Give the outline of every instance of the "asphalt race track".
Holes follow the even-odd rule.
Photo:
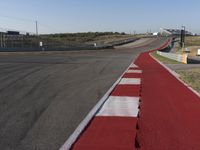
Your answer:
[[[163,38],[152,40],[152,42],[139,47],[134,46],[125,48],[121,47],[111,50],[72,52],[58,52],[36,53],[7,53],[9,54],[0,53],[0,149],[5,150],[58,150],[76,128],[79,124],[98,101],[112,85],[134,59],[142,52],[159,47],[165,39]]]

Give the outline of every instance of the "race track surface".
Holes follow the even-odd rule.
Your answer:
[[[18,53],[0,54],[0,149],[5,150],[56,150],[62,145],[76,128],[80,122],[84,119],[87,114],[135,58],[142,52],[159,47],[165,39],[155,39],[151,43],[144,46],[136,47],[129,47],[112,50],[94,51],[70,52],[27,53]]]

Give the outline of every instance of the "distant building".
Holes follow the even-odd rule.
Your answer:
[[[13,41],[11,42],[16,41],[22,41],[23,39],[23,35],[19,33],[21,32],[17,31],[10,31],[12,30],[4,32],[3,32],[2,36],[3,35],[2,37],[4,41]]]
[[[20,35],[20,32],[16,31],[7,31],[7,35]]]
[[[160,30],[160,34],[163,35],[171,35],[180,36],[181,34],[181,30],[179,29],[165,29],[161,28]],[[185,31],[185,34],[189,36],[194,35],[194,34],[188,31]]]
[[[153,34],[154,36],[158,36],[159,34],[159,32],[154,32]]]

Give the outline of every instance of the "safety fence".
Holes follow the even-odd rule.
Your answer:
[[[23,51],[49,51],[56,51],[85,50],[92,50],[99,49],[112,48],[116,46],[133,42],[139,38],[129,38],[121,40],[116,40],[109,42],[100,42],[92,41],[88,42],[72,41],[59,38],[54,38],[43,36],[23,35],[2,35],[1,33],[0,38],[0,52],[4,52]]]

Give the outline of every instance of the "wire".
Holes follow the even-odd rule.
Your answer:
[[[5,15],[4,14],[0,14],[0,17],[3,17],[8,19],[12,19],[20,21],[27,22],[36,23],[36,21],[37,20],[35,20],[24,18],[17,17]],[[58,32],[62,33],[64,32],[58,29],[56,29],[56,28],[46,24],[42,23],[39,21],[37,21],[37,22],[39,25],[44,27]]]
[[[39,25],[44,27],[58,32],[62,33],[64,32],[56,28],[46,24],[39,22],[38,23]]]

